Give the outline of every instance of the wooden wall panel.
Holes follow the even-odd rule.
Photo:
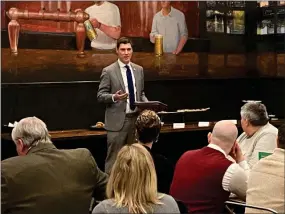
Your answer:
[[[151,30],[153,15],[161,9],[160,2],[152,1],[132,1],[128,2],[122,1],[113,1],[119,7],[121,16],[122,28],[122,36],[141,37],[147,38]],[[11,2],[5,1],[1,3],[3,8],[1,11],[2,18],[5,17],[2,22],[2,28],[6,28],[9,21],[9,18],[5,16],[5,11],[12,7],[16,7],[20,9],[27,9],[30,11],[38,11],[41,9],[41,5],[44,5],[46,11],[56,11],[59,6],[62,11],[74,10],[80,8],[85,9],[94,3],[91,1],[13,1]],[[74,32],[75,24],[73,23],[61,23],[50,21],[42,21],[20,20],[21,30],[44,32]],[[199,37],[199,17],[198,2],[192,2],[178,1],[172,3],[174,7],[184,12],[189,32],[189,37]]]

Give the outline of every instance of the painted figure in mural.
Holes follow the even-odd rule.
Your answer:
[[[95,49],[104,50],[115,50],[116,46],[116,41],[119,37],[120,39],[121,29],[121,24],[120,13],[119,9],[115,4],[105,1],[95,1],[94,5],[90,6],[84,11],[89,14],[90,18],[90,20],[97,34],[97,38],[92,41],[91,43],[91,47]]]
[[[153,44],[155,41],[155,37],[158,33],[163,36],[163,51],[167,53],[168,52],[175,54],[179,54],[182,50],[188,38],[188,30],[187,28],[184,14],[180,11],[172,7],[170,1],[161,1],[162,10],[155,14],[153,19],[152,28],[150,35],[150,40]]]

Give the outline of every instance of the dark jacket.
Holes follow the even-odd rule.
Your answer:
[[[167,158],[162,155],[156,153],[152,151],[149,147],[145,146],[144,146],[150,153],[152,156],[154,163],[156,171],[157,177],[157,184],[158,192],[169,194],[170,186],[172,181],[174,170],[174,166]]]
[[[58,150],[52,143],[44,143],[32,148],[27,155],[14,157],[2,161],[1,166],[1,190],[2,194],[1,203],[1,213],[9,213],[18,214],[22,213],[37,214],[51,214],[76,213],[80,214],[88,212],[93,191],[97,200],[103,199],[105,195],[105,188],[107,181],[107,175],[98,168],[96,163],[89,150],[83,148],[70,150]]]

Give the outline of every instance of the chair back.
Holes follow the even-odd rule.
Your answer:
[[[233,205],[245,208],[250,208],[258,210],[267,211],[274,214],[278,214],[278,212],[270,208],[266,208],[264,207],[251,205],[244,203],[230,201],[226,201],[225,204],[226,206],[231,205]]]

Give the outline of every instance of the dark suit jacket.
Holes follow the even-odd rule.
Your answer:
[[[167,158],[162,155],[156,153],[152,151],[149,147],[145,146],[144,146],[150,153],[152,156],[154,163],[156,171],[157,177],[157,186],[158,192],[169,194],[171,184],[174,172],[174,166]]]
[[[105,121],[105,126],[106,130],[111,131],[119,131],[123,126],[125,118],[126,112],[125,114],[127,101],[121,101],[114,103],[112,99],[112,95],[116,93],[117,91],[122,90],[125,94],[125,86],[118,61],[114,62],[114,63],[103,69],[100,80],[100,83],[97,95],[98,102],[106,104]],[[137,64],[131,63],[131,65],[135,79],[135,84],[137,91],[136,96],[138,101],[147,101],[144,91],[144,77],[143,68]]]
[[[107,175],[100,171],[91,153],[86,149],[62,150],[56,149],[54,145],[50,143],[44,143],[32,148],[27,155],[14,157],[2,161],[1,166],[1,190],[2,194],[1,203],[1,213],[7,213],[20,214],[24,213],[33,214],[59,214],[70,213],[79,214],[88,213],[89,208],[93,191],[95,191],[96,199],[100,200],[104,198],[105,194],[105,188],[107,180]]]

